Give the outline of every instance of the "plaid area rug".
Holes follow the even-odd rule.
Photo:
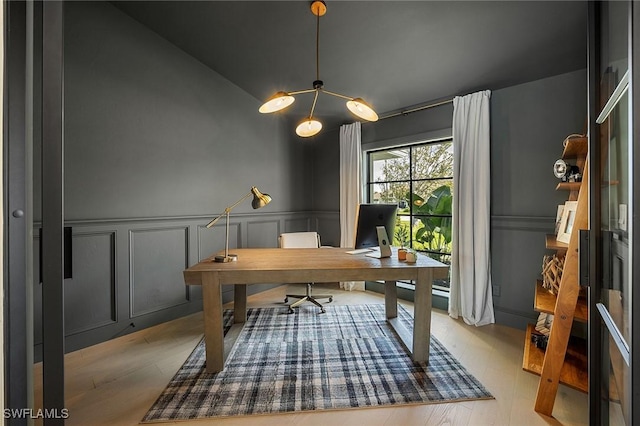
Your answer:
[[[303,306],[294,314],[287,314],[288,308],[249,308],[247,321],[226,362],[224,371],[214,374],[206,374],[204,342],[201,341],[142,420],[146,422],[312,410],[339,409],[397,404],[422,404],[493,398],[489,392],[457,362],[455,358],[432,335],[429,364],[414,363],[398,340],[385,318],[384,305],[367,305],[345,306],[326,306],[326,314],[319,314],[315,306]],[[398,317],[411,331],[413,319],[406,310],[398,306]],[[225,333],[233,323],[232,311],[225,311]]]

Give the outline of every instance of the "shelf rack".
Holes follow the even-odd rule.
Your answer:
[[[557,241],[555,235],[545,235],[545,247],[564,257],[564,266],[558,293],[554,294],[542,287],[542,282],[538,280],[535,287],[534,309],[540,312],[554,315],[546,350],[540,349],[533,344],[531,338],[533,334],[539,334],[533,325],[529,325],[526,333],[523,360],[523,370],[540,375],[540,379],[536,397],[535,410],[540,413],[551,417],[559,383],[584,392],[588,392],[587,346],[585,340],[570,335],[574,321],[587,323],[588,319],[588,310],[586,300],[580,296],[580,287],[578,279],[578,259],[579,229],[588,229],[588,181],[589,177],[587,155],[588,142],[586,137],[573,137],[565,139],[562,157],[565,160],[575,160],[577,165],[582,172],[582,182],[562,182],[556,186],[556,190],[569,191],[568,201],[578,201],[574,224],[568,244]]]

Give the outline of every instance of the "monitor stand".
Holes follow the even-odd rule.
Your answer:
[[[379,252],[368,253],[365,255],[369,257],[380,258],[386,258],[391,257],[391,248],[388,239],[385,227],[383,226],[378,226],[376,227],[379,245]]]

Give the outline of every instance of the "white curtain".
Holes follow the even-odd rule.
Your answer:
[[[460,315],[467,324],[479,326],[495,322],[493,306],[490,265],[490,100],[490,91],[483,91],[460,97],[455,97],[453,101],[454,110],[453,117],[454,170],[453,237],[451,267],[451,284],[448,314],[456,319]]]
[[[340,128],[340,218],[341,236],[340,247],[352,248],[354,244],[356,215],[359,203],[361,202],[361,175],[362,171],[361,160],[362,155],[361,150],[361,125],[359,121],[348,125],[342,125]],[[350,282],[340,282],[340,287],[349,290],[364,290],[364,282]]]

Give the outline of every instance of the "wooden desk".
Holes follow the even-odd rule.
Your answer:
[[[395,249],[392,258],[379,259],[368,257],[363,254],[353,255],[346,253],[349,249],[336,248],[290,249],[267,248],[263,249],[233,249],[238,256],[238,262],[214,263],[213,256],[185,270],[184,277],[186,285],[202,285],[207,372],[218,372],[224,369],[224,348],[222,294],[222,284],[234,284],[234,316],[236,324],[246,322],[246,285],[264,283],[288,283],[385,280],[385,310],[387,319],[411,354],[414,361],[428,363],[429,356],[432,291],[433,278],[447,278],[449,267],[426,256],[419,254],[417,263],[411,264],[397,260]],[[411,280],[415,281],[414,324],[413,337],[397,319],[397,301],[396,280]]]

